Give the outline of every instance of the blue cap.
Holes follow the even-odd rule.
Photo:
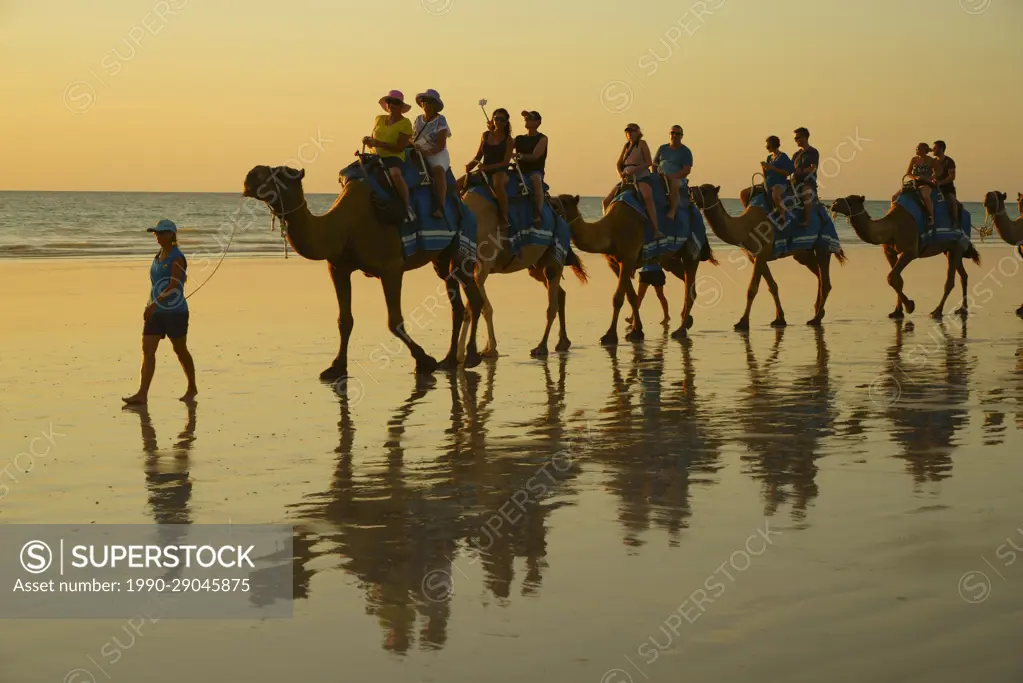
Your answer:
[[[168,232],[176,234],[177,230],[177,226],[173,221],[166,219],[161,219],[155,227],[148,228],[146,232],[151,232],[155,233],[162,232]]]

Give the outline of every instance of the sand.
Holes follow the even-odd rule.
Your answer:
[[[524,274],[490,279],[502,357],[467,373],[416,381],[409,356],[388,335],[378,281],[354,277],[356,308],[347,399],[315,378],[337,352],[336,306],[324,265],[295,258],[231,258],[193,299],[189,343],[198,366],[199,400],[192,411],[176,400],[186,385],[168,344],[162,345],[148,411],[123,412],[119,400],[137,388],[141,315],[148,283],[148,260],[0,261],[3,385],[0,466],[45,431],[57,435],[48,455],[21,463],[0,504],[3,523],[288,523],[297,527],[295,617],[278,621],[158,621],[129,643],[122,621],[5,621],[0,642],[0,682],[51,681],[403,681],[764,681],[1015,681],[1020,673],[1016,626],[1023,610],[1023,562],[1007,562],[1006,539],[1023,549],[1019,502],[1023,491],[1023,322],[1012,313],[1023,300],[1023,272],[1008,246],[983,248],[984,265],[970,267],[974,307],[965,329],[956,317],[936,324],[925,316],[939,297],[945,260],[931,259],[909,266],[906,289],[920,307],[908,325],[886,319],[894,303],[878,250],[852,247],[848,265],[836,268],[826,327],[819,335],[802,324],[811,317],[816,282],[791,259],[773,265],[791,327],[776,333],[768,288],[761,287],[748,338],[730,329],[743,308],[749,269],[725,250],[719,267],[701,267],[701,298],[689,343],[666,340],[653,294],[643,306],[648,340],[609,352],[596,343],[609,322],[612,281],[603,261],[587,256],[592,283],[568,282],[571,353],[536,362],[527,355],[542,331],[545,293]],[[422,305],[440,282],[425,268],[406,279],[404,305],[414,338],[440,358],[451,324],[447,311]],[[489,538],[482,526],[549,463],[560,463],[543,496],[530,497],[521,516]],[[682,286],[671,278],[667,290],[676,325]],[[101,653],[116,635],[122,647],[116,663]],[[469,537],[486,548],[480,555],[466,549]]]

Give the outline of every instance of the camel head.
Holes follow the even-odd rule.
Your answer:
[[[256,198],[266,203],[277,217],[284,217],[305,203],[302,183],[305,173],[304,169],[298,170],[285,166],[274,167],[256,166],[246,176],[243,187],[243,196]]]
[[[720,202],[719,195],[721,187],[708,184],[689,187],[690,199],[698,208],[702,210],[716,206]]]
[[[551,202],[552,208],[571,224],[577,217],[581,215],[578,207],[580,202],[580,195],[566,195],[562,194],[551,198]]]
[[[984,206],[989,216],[997,215],[1004,211],[1004,203],[1007,198],[1007,194],[997,191],[987,192],[984,201]]]
[[[849,217],[861,214],[865,211],[865,205],[866,197],[859,195],[851,195],[847,197],[836,199],[833,203],[830,209],[832,213],[839,214]]]

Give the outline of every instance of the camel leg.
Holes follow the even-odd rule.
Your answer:
[[[600,344],[612,346],[618,344],[617,327],[620,310],[625,300],[627,290],[626,286],[629,282],[635,265],[622,263],[617,266],[618,282],[612,299],[613,311],[612,321],[609,328],[605,334],[600,340]],[[638,328],[641,329],[639,319],[638,309],[634,307],[634,320]]]
[[[768,265],[765,260],[763,267],[763,276],[776,306],[776,318],[771,324],[772,327],[778,328],[787,326],[780,298],[780,294],[778,286],[771,273]]]
[[[487,270],[487,264],[481,263],[476,275],[475,280],[482,298],[482,313],[488,329],[488,341],[480,355],[484,357],[497,357],[498,355],[496,335],[494,326],[493,315],[493,307],[489,300],[485,287],[485,283],[489,275],[489,270]]]
[[[465,292],[470,313],[469,330],[469,337],[466,345],[463,363],[463,368],[468,369],[476,367],[482,363],[482,359],[477,349],[477,336],[480,318],[483,308],[483,297],[474,275],[475,265],[464,262],[458,263],[457,258],[451,264],[450,274],[444,279],[448,284],[450,297],[452,280],[455,285],[454,294],[452,298],[453,318],[459,332],[466,312],[461,308],[461,298],[458,292],[459,283]],[[456,331],[453,335],[448,356],[453,357],[457,364],[458,340],[458,335]],[[460,309],[455,309],[456,301]]]
[[[625,337],[626,341],[635,342],[643,341],[645,337],[639,315],[639,309],[640,305],[638,295],[633,285],[631,277],[625,281],[626,288],[625,293],[633,312],[633,322]]]
[[[883,254],[888,262],[891,270],[894,267],[898,260],[898,254],[892,249],[886,247],[882,247]],[[897,294],[897,304],[895,310],[887,316],[892,319],[896,319],[900,320],[904,318],[902,297]]]
[[[754,256],[754,265],[750,283],[748,287],[747,296],[747,304],[743,314],[739,321],[734,325],[734,329],[738,331],[748,331],[749,327],[749,318],[752,306],[759,288],[760,281],[763,276],[763,262],[758,258]]]
[[[692,309],[696,296],[696,275],[700,260],[691,261],[685,259],[677,262],[670,261],[663,264],[666,269],[683,281],[686,293],[681,314],[680,327],[671,334],[672,338],[678,340],[686,338],[688,329],[693,326],[693,319],[691,315]]]
[[[446,292],[452,308],[452,335],[448,354],[439,362],[439,367],[444,370],[457,370],[461,358],[465,359],[466,353],[462,346],[464,337],[465,339],[471,326],[471,311],[464,305],[458,283],[451,273],[443,274],[443,268],[439,268],[438,274],[442,276],[446,288]]]
[[[548,293],[548,305],[546,315],[546,325],[543,337],[538,345],[531,352],[531,357],[546,357],[548,353],[548,341],[551,328],[558,313],[560,297],[560,290],[561,268],[550,266],[544,270],[546,278],[546,285]]]
[[[558,316],[560,328],[559,341],[556,347],[556,351],[561,352],[567,351],[571,346],[571,342],[567,334],[566,311],[566,304],[567,294],[563,286],[559,286]]]
[[[819,283],[817,303],[815,307],[815,317],[806,324],[816,327],[820,327],[825,314],[825,304],[832,288],[830,277],[830,271],[831,253],[824,249],[819,249],[814,251],[817,258],[816,269],[816,273]]]
[[[956,274],[962,263],[962,254],[960,249],[957,248],[948,250],[947,255],[948,262],[946,279],[943,291],[943,295],[938,305],[931,313],[931,318],[940,319],[943,315],[943,310],[947,299],[954,288]]]
[[[399,271],[395,272],[391,271],[381,275],[381,279],[388,313],[388,329],[405,344],[416,363],[416,374],[430,374],[434,372],[438,365],[437,361],[423,350],[410,336],[406,331],[401,310],[401,295],[403,272]]]
[[[968,276],[965,266],[961,259],[957,269],[963,293],[961,306],[954,312],[963,318],[968,317],[968,299],[969,297],[967,288]]]
[[[326,381],[334,381],[347,376],[347,353],[349,341],[354,324],[351,302],[351,271],[339,269],[335,264],[328,262],[328,268],[334,286],[339,309],[338,323],[340,336],[340,344],[338,353],[330,367],[320,373],[320,379]]]
[[[902,277],[902,272],[916,257],[904,253],[899,255],[894,266],[888,276],[888,282],[896,292],[899,298],[900,303],[900,307],[904,307],[906,312],[912,314],[915,309],[915,303],[904,294],[903,289],[904,281]],[[901,314],[901,308],[895,311]],[[891,317],[903,317],[900,315]]]

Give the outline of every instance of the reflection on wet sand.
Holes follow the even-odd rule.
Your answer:
[[[829,354],[823,328],[815,328],[816,360],[808,370],[796,370],[794,381],[786,382],[777,370],[782,341],[786,332],[785,328],[777,328],[770,355],[763,364],[757,362],[748,334],[744,338],[750,383],[747,395],[739,401],[737,415],[743,429],[741,438],[750,453],[741,457],[749,474],[761,481],[765,505],[765,515],[774,515],[782,504],[790,503],[792,519],[805,522],[808,506],[818,496],[816,459],[820,456],[821,440],[836,433],[837,410],[829,370]]]
[[[934,323],[927,327],[926,338],[915,333],[913,324],[896,321],[894,342],[887,351],[886,369],[880,380],[885,390],[874,392],[873,401],[882,403],[885,415],[892,423],[892,437],[902,450],[898,457],[905,459],[907,470],[917,485],[930,481],[937,482],[951,476],[953,452],[958,445],[954,440],[957,430],[962,430],[969,420],[966,406],[969,396],[968,381],[974,365],[966,354],[966,326],[963,322],[958,334],[944,322]],[[907,336],[912,343],[911,348],[906,348]]]
[[[189,470],[189,453],[195,440],[196,420],[196,402],[188,402],[185,428],[178,435],[178,440],[168,454],[159,450],[157,435],[147,405],[125,406],[124,411],[139,415],[144,455],[144,467],[149,504],[155,524],[192,524],[190,505],[192,486]]]
[[[632,345],[628,373],[623,377],[618,349],[608,349],[613,381],[610,395],[599,422],[587,442],[593,458],[612,467],[608,487],[620,498],[619,521],[624,529],[623,543],[632,547],[643,546],[642,534],[654,526],[667,530],[670,545],[676,547],[691,515],[690,486],[694,480],[717,472],[721,438],[715,435],[713,414],[702,406],[697,396],[690,341],[684,340],[681,346],[683,378],[674,384],[667,384],[664,376],[665,354],[678,348],[678,344],[652,340],[643,345]]]
[[[503,602],[510,596],[516,560],[522,558],[526,568],[521,592],[526,596],[539,590],[546,551],[546,519],[568,493],[567,481],[577,469],[560,456],[565,426],[559,417],[563,403],[565,360],[559,360],[560,381],[548,380],[548,396],[543,415],[526,427],[527,440],[509,439],[511,447],[503,447],[501,437],[486,443],[497,363],[489,362],[481,398],[479,373],[469,372],[416,379],[412,393],[389,421],[385,464],[361,463],[357,473],[351,460],[355,434],[346,397],[341,397],[340,443],[336,470],[329,489],[296,506],[303,520],[296,544],[296,598],[308,597],[310,577],[325,566],[318,556],[337,556],[341,568],[357,577],[366,593],[367,614],[375,615],[384,633],[384,649],[403,654],[413,646],[417,627],[421,649],[441,648],[446,642],[452,595],[457,586],[473,586],[473,566],[480,566],[487,589]],[[437,383],[446,383],[451,402],[450,423],[438,457],[406,467],[406,427],[417,406],[436,399]]]

